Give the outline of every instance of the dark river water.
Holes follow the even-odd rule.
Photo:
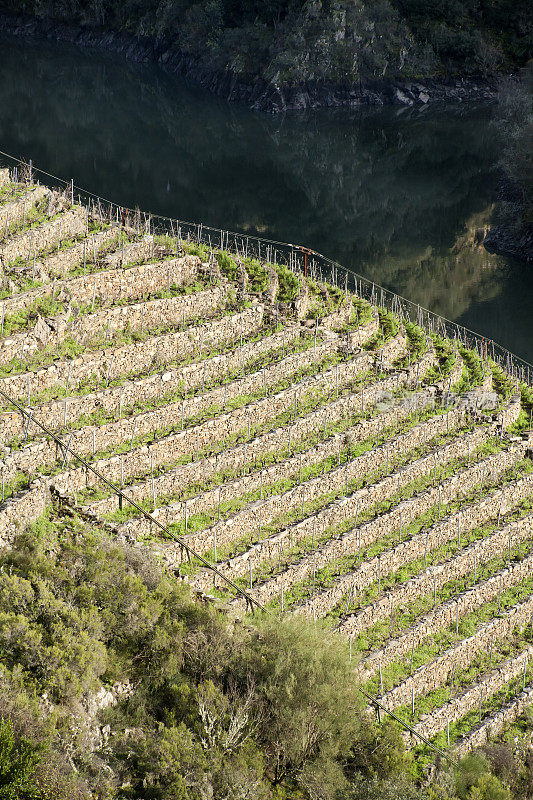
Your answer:
[[[32,160],[40,167],[118,203],[169,216],[309,246],[402,295],[503,344],[518,355],[533,362],[533,275],[524,264],[488,254],[479,243],[480,232],[490,223],[497,187],[498,140],[490,107],[471,106],[418,110],[392,109],[310,113],[303,116],[271,117],[226,103],[178,81],[155,66],[132,65],[99,52],[78,52],[58,45],[3,41],[0,50],[0,150]]]

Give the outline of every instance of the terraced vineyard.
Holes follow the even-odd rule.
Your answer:
[[[0,255],[2,262],[0,369],[0,427],[3,450],[0,534],[4,547],[26,526],[44,516],[74,513],[109,530],[119,539],[156,550],[178,579],[187,581],[199,595],[243,615],[254,609],[305,616],[334,629],[346,640],[346,653],[363,688],[429,740],[460,753],[493,737],[530,702],[533,691],[533,473],[530,426],[532,390],[494,363],[488,350],[471,350],[457,336],[452,339],[378,305],[340,281],[324,282],[311,263],[308,276],[277,262],[273,250],[257,258],[222,242],[216,247],[184,239],[178,228],[154,236],[149,218],[107,214],[99,204],[76,205],[71,194],[54,191],[0,171]],[[431,752],[408,732],[405,741],[423,758]]]

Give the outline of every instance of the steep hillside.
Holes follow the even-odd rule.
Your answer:
[[[26,13],[46,21],[57,21],[100,31],[115,31],[143,39],[140,45],[86,33],[80,38],[89,44],[97,40],[136,58],[156,57],[172,69],[191,75],[208,87],[234,99],[242,99],[269,110],[314,105],[356,104],[362,102],[427,102],[427,98],[460,98],[485,95],[484,78],[511,71],[524,64],[532,53],[532,24],[528,0],[323,0],[270,0],[266,2],[212,0],[208,3],[193,3],[188,0],[138,2],[134,0],[95,0],[91,3],[32,0],[1,0],[0,10],[12,14]],[[43,28],[49,35],[80,40],[78,31],[53,29],[53,25]]]
[[[365,299],[362,286],[322,275],[310,255],[301,274],[293,257],[283,266],[271,248],[254,259],[245,240],[198,244],[172,222],[166,235],[154,234],[150,217],[93,202],[83,207],[68,189],[60,193],[31,182],[28,168],[15,174],[0,170],[1,335],[0,342],[0,437],[3,457],[0,529],[0,796],[20,800],[80,797],[169,800],[327,800],[394,797],[487,800],[512,798],[482,758],[440,771],[428,790],[426,765],[435,761],[434,744],[456,759],[499,737],[486,751],[517,798],[531,797],[528,706],[533,696],[533,661],[531,391],[515,365],[509,375],[493,361],[490,343],[476,345],[407,319],[401,306],[387,312],[377,290]],[[412,735],[376,718],[359,687],[414,729]],[[512,752],[504,742],[517,736]]]

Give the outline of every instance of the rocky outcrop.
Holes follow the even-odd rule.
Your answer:
[[[484,243],[485,247],[489,252],[512,257],[517,258],[530,264],[533,263],[533,225],[524,225],[517,224],[509,226],[501,225],[496,225],[490,228],[485,238]],[[521,216],[517,210],[517,219]]]
[[[83,47],[104,48],[129,60],[142,63],[158,62],[168,71],[194,81],[204,88],[229,101],[242,102],[255,110],[273,113],[311,109],[368,106],[392,104],[400,106],[422,106],[437,102],[461,102],[473,100],[495,100],[497,91],[495,80],[464,78],[409,80],[369,80],[343,84],[325,81],[310,81],[293,85],[281,85],[251,76],[247,81],[228,71],[220,71],[204,64],[169,41],[135,37],[120,32],[68,25],[57,21],[18,16],[0,15],[0,29],[4,35],[46,39]]]

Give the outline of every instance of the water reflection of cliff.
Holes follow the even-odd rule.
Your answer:
[[[6,44],[1,53],[4,80],[0,81],[0,139],[4,149],[29,157],[61,175],[75,175],[77,182],[103,195],[162,213],[235,229],[244,229],[282,240],[304,242],[426,306],[452,317],[463,315],[474,297],[479,301],[497,295],[500,279],[499,260],[486,253],[473,234],[490,218],[490,174],[496,147],[488,109],[396,114],[393,110],[341,114],[321,113],[305,118],[273,118],[255,115],[183,87],[154,68],[132,66],[123,62],[40,46]]]
[[[375,269],[376,281],[393,282],[397,292],[451,319],[458,319],[464,316],[473,301],[480,303],[492,300],[499,295],[505,275],[505,263],[502,258],[488,253],[483,246],[483,239],[494,208],[489,205],[486,210],[465,221],[463,232],[459,233],[451,248],[439,252],[428,246],[426,251],[408,259],[397,258],[390,262],[381,262]]]

